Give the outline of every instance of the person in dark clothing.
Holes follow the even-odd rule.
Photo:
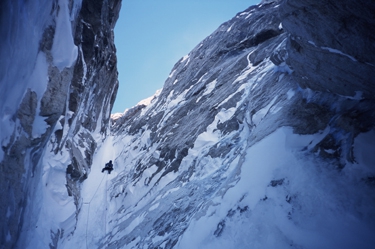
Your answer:
[[[106,163],[104,168],[102,170],[102,174],[106,169],[108,172],[109,175],[113,169],[113,165],[111,160],[107,163]]]

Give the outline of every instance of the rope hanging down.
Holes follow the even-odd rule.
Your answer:
[[[88,206],[87,218],[86,223],[86,249],[88,249],[88,245],[87,241],[88,235],[88,225],[89,221],[90,207],[92,201],[96,195],[98,190],[107,174],[104,174],[100,182],[100,183],[97,188],[90,200],[89,202],[85,202],[82,204],[87,204]]]

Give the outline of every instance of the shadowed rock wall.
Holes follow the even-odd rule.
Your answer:
[[[2,142],[3,159],[0,163],[0,204],[0,214],[2,218],[0,222],[0,248],[13,248],[24,226],[33,217],[25,217],[25,213],[36,199],[35,192],[43,173],[42,156],[53,157],[59,153],[69,153],[70,162],[67,166],[67,190],[75,199],[78,205],[80,183],[87,177],[97,145],[92,133],[96,131],[105,136],[107,132],[111,110],[115,99],[118,87],[117,74],[117,62],[113,31],[121,5],[121,0],[55,1],[35,1],[23,4],[13,1],[3,1],[1,5],[1,13],[12,13],[1,18],[2,26],[1,33],[5,35],[2,40],[4,46],[1,54],[8,58],[5,50],[11,47],[9,40],[36,40],[37,44],[29,47],[30,54],[8,56],[10,66],[0,74],[2,90],[11,93],[17,90],[20,94],[20,100],[8,108],[1,108],[3,121],[9,117],[9,124],[2,123],[2,132],[11,130]],[[61,32],[57,24],[63,13],[62,8],[67,5],[74,45],[77,52],[72,65],[60,69],[56,64],[59,58],[54,57],[53,47],[56,35]],[[46,58],[48,78],[46,82],[39,83],[46,86],[43,96],[39,96],[32,86],[27,84],[37,59],[37,54],[41,54]],[[34,32],[34,37],[28,36],[10,27],[17,25],[24,26],[29,22],[34,24],[33,19],[42,21],[34,23],[40,25],[35,29],[43,32]],[[37,136],[33,136],[34,121],[39,118],[43,119],[47,128]],[[22,56],[27,59],[23,66],[26,75],[19,77],[11,69],[22,64]],[[27,8],[28,19],[22,18]],[[52,150],[44,150],[48,144]],[[47,11],[34,11],[42,8]]]

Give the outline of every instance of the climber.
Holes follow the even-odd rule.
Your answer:
[[[108,172],[109,175],[113,169],[113,165],[111,160],[107,163],[106,163],[104,168],[102,170],[102,174],[106,169]]]

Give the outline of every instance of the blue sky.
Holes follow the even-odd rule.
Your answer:
[[[154,94],[156,90],[161,89],[175,63],[182,57],[190,52],[197,44],[214,31],[224,22],[232,18],[237,13],[252,5],[257,4],[261,0],[191,0],[187,1],[177,0],[124,0],[121,7],[120,16],[115,28],[115,44],[117,48],[119,79],[120,85],[116,101],[113,108],[112,113],[122,112],[127,108],[134,106],[140,101]]]

